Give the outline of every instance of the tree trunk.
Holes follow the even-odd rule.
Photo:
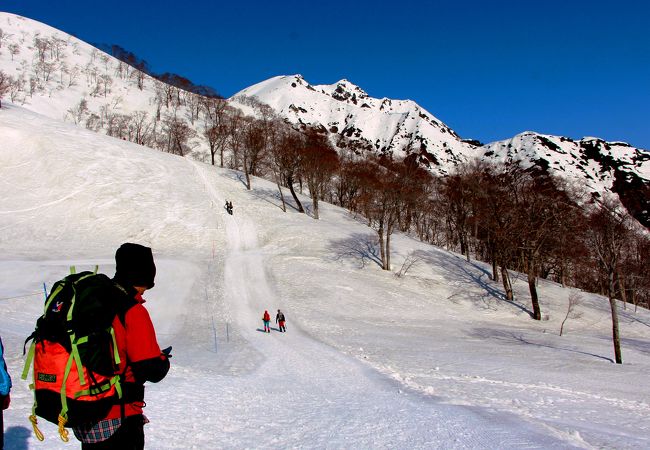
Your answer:
[[[533,264],[528,263],[528,269],[527,274],[529,289],[531,295],[531,299],[533,310],[533,318],[536,320],[541,320],[541,313],[538,296],[536,285],[536,277],[533,268]]]
[[[245,176],[246,180],[246,184],[247,190],[251,190],[251,182],[250,177],[247,166],[245,163],[244,168]]]
[[[615,356],[615,360],[617,364],[622,364],[622,359],[620,342],[619,329],[618,317],[616,301],[614,297],[614,269],[610,268],[608,272],[608,295],[611,309],[612,317],[613,342],[614,346]]]
[[[380,250],[380,254],[382,265],[382,269],[387,271],[386,266],[386,256],[385,249],[384,234],[384,230],[383,226],[380,226],[377,231],[378,236],[379,240]]]
[[[385,248],[386,258],[386,263],[384,269],[390,271],[391,269],[390,245],[391,232],[387,230],[386,237],[386,244]]]
[[[305,212],[303,207],[300,201],[297,196],[295,191],[293,187],[293,179],[290,175],[287,180],[287,183],[293,198],[296,203],[298,210],[301,214]]]
[[[276,181],[276,185],[277,185],[279,191],[280,197],[282,204],[282,209],[286,214],[286,205],[281,187],[279,181]]]
[[[493,281],[497,282],[499,281],[498,270],[497,258],[496,245],[490,239],[489,243],[489,247],[490,257],[492,264],[492,270],[493,276],[492,274]]]
[[[624,277],[622,276],[620,268],[616,270],[616,279],[618,283],[621,300],[622,300],[624,309],[626,310],[627,308],[627,298],[625,290],[625,284]]]
[[[501,271],[502,279],[503,284],[507,301],[513,301],[514,297],[512,287],[507,269],[506,267],[502,265],[501,267]]]
[[[312,201],[314,213],[314,219],[318,220],[319,218],[319,211],[318,207],[319,205],[317,196],[312,194]]]

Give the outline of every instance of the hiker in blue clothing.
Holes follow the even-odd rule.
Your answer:
[[[0,413],[0,449],[4,448],[4,434],[3,411],[9,407],[10,403],[10,392],[12,384],[4,358],[4,349],[1,337],[0,338],[0,402],[1,406]]]

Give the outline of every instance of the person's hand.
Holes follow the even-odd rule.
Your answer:
[[[9,408],[10,404],[10,394],[7,394],[7,396],[3,397],[2,402],[2,409],[4,410]]]
[[[172,357],[171,353],[172,347],[173,346],[170,346],[162,350],[162,352],[168,359]]]

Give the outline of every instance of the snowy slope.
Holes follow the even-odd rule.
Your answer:
[[[66,33],[39,22],[13,14],[0,12],[0,26],[3,36],[0,57],[0,70],[15,78],[24,80],[23,90],[14,94],[13,102],[57,120],[74,121],[67,110],[78,104],[81,99],[87,99],[90,111],[99,115],[102,107],[125,113],[140,110],[151,110],[155,79],[147,76],[144,90],[139,90],[134,79],[117,73],[119,61],[84,42]],[[38,52],[38,40],[53,42],[54,46],[45,45],[46,51]],[[111,78],[106,91],[102,83],[97,81],[103,77]],[[11,50],[11,46],[17,46],[18,52],[13,56]],[[99,84],[99,90],[92,94]]]
[[[43,444],[35,440],[27,419],[32,404],[27,383],[20,381],[22,342],[30,332],[42,306],[42,282],[49,287],[74,264],[80,269],[99,264],[102,271],[112,275],[114,249],[125,240],[153,246],[158,272],[155,288],[145,295],[162,346],[174,345],[173,367],[165,381],[148,387],[146,413],[152,422],[146,427],[148,449],[270,448],[645,448],[649,446],[650,388],[650,312],[620,311],[624,365],[613,365],[608,302],[601,297],[583,293],[578,316],[568,319],[563,337],[558,334],[572,292],[552,283],[540,282],[543,322],[530,320],[526,279],[515,279],[516,302],[504,302],[500,286],[489,281],[489,268],[397,234],[393,241],[396,267],[413,251],[422,259],[401,279],[379,268],[368,249],[373,233],[344,210],[324,204],[319,222],[293,210],[283,213],[275,186],[257,178],[246,192],[239,173],[220,169],[57,122],[14,105],[0,111],[0,186],[0,327],[14,384],[11,407],[5,414],[8,448],[71,448],[58,440],[53,424],[41,423],[47,438]],[[288,319],[288,333],[260,333],[262,311],[282,308]],[[230,217],[222,207],[226,199],[233,201],[235,213]]]
[[[0,12],[0,70],[19,81],[20,87],[12,90],[3,99],[54,119],[74,123],[104,134],[118,133],[135,142],[136,127],[150,135],[165,133],[165,118],[177,117],[189,126],[196,135],[189,140],[188,146],[197,160],[207,158],[208,146],[203,134],[204,120],[192,112],[201,97],[178,89],[170,90],[169,86],[143,73],[86,43],[66,33],[34,20],[8,13]],[[133,118],[139,114],[138,124]],[[80,102],[84,102],[84,109],[80,108]]]

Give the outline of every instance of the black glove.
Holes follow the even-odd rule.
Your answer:
[[[162,350],[162,352],[168,359],[172,357],[171,353],[172,347],[173,346],[170,346]]]

